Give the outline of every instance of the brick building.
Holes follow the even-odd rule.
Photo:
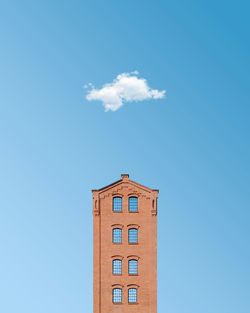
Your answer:
[[[93,291],[94,305],[94,313],[157,313],[157,204],[158,190],[152,189],[130,180],[128,174],[122,174],[121,179],[109,185],[97,190],[92,190],[93,195],[94,249],[94,287]]]

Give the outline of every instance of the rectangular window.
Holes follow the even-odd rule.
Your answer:
[[[113,298],[113,303],[122,303],[122,289],[120,288],[114,288],[113,291],[113,296],[112,294]]]
[[[117,244],[121,244],[122,242],[122,230],[119,228],[114,228],[112,232],[112,239],[113,243]]]
[[[113,212],[122,212],[122,198],[120,197],[114,197],[113,200]]]
[[[112,269],[113,275],[121,275],[122,273],[122,261],[118,259],[116,259],[112,261]]]
[[[129,238],[129,244],[137,244],[138,242],[138,230],[136,228],[133,228],[129,229],[129,234],[128,238],[129,236],[128,240]]]
[[[135,288],[130,288],[128,291],[128,302],[131,303],[137,303],[137,289]]]
[[[138,261],[134,259],[131,260],[130,259],[128,263],[129,267],[129,275],[137,275],[138,273]]]
[[[138,212],[138,198],[136,197],[130,197],[129,200],[129,212]]]

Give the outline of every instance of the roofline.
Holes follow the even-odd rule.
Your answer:
[[[118,180],[114,182],[99,189],[92,189],[92,192],[97,191],[98,191],[98,192],[110,187],[112,187],[112,186],[117,184],[118,183],[122,181],[122,179]]]
[[[157,189],[153,189],[144,185],[141,184],[135,181],[131,180],[128,180],[131,182],[137,185],[138,185],[144,189],[148,189],[147,190],[159,192],[159,190]]]
[[[124,181],[125,180],[121,179],[119,180],[118,180],[114,182],[99,189],[92,189],[92,192],[101,192],[105,190],[109,189],[114,186]],[[128,179],[127,181],[126,179],[125,182],[129,182],[138,186],[145,190],[150,191],[158,192],[159,194],[159,189],[152,189],[135,181]]]

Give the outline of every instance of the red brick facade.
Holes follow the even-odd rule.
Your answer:
[[[93,207],[94,233],[93,237],[94,241],[94,287],[93,291],[94,309],[94,313],[157,313],[157,204],[158,190],[151,189],[135,182],[129,179],[128,175],[124,173],[119,181],[98,190],[93,190]]]

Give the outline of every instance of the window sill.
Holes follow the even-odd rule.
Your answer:
[[[127,274],[130,276],[140,276],[137,274]]]

